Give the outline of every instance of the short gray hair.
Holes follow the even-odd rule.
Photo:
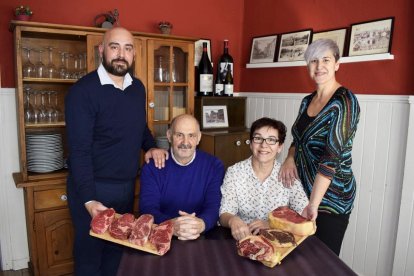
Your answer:
[[[304,56],[306,62],[308,65],[311,60],[323,58],[323,56],[327,50],[331,51],[335,59],[335,61],[338,61],[340,57],[339,49],[335,41],[334,41],[330,39],[318,39],[310,44],[306,50]]]

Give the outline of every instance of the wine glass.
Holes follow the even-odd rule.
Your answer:
[[[40,101],[39,110],[39,121],[42,122],[46,122],[47,120],[47,113],[45,101],[45,96],[46,92],[44,91],[39,91],[40,97],[41,103]]]
[[[54,91],[46,91],[46,92],[48,96],[47,99],[48,97],[47,103],[45,107],[46,111],[46,116],[47,120],[49,123],[53,121],[54,119],[55,112],[54,107],[52,103],[51,96],[53,92]]]
[[[40,111],[39,106],[37,102],[39,92],[37,91],[32,91],[34,92],[30,94],[33,95],[33,100],[34,98],[33,105],[33,113],[32,122],[34,123],[38,123],[40,120]]]
[[[60,110],[58,104],[58,95],[57,91],[52,91],[53,96],[54,94],[54,99],[55,99],[53,108],[54,110],[53,116],[53,120],[58,122],[62,120],[63,121],[63,114]]]
[[[37,50],[37,51],[39,54],[39,59],[37,63],[36,64],[36,75],[38,78],[42,78],[46,77],[46,70],[47,70],[45,65],[42,60],[42,53],[45,51],[41,49]]]
[[[70,59],[72,56],[73,55],[69,53],[65,53],[64,55],[64,59],[66,70],[66,72],[64,76],[64,79],[69,79],[73,78],[73,76],[70,69],[69,63]]]
[[[65,79],[67,72],[68,71],[66,66],[65,63],[65,55],[68,53],[64,52],[60,52],[61,63],[59,69],[59,76],[61,79]]]
[[[30,102],[31,90],[33,90],[29,87],[24,87],[25,99],[25,105],[24,103],[25,109],[24,107],[25,115],[25,122],[28,123],[33,121],[34,117],[33,107],[31,103]]]
[[[35,65],[31,62],[30,57],[31,51],[32,49],[28,47],[22,47],[23,50],[26,51],[26,61],[23,65],[23,77],[26,78],[31,78],[36,76],[36,69]]]
[[[53,51],[54,47],[50,46],[44,48],[47,49],[49,54],[49,58],[47,66],[47,74],[46,74],[48,78],[55,78],[56,76],[56,67],[53,62]]]

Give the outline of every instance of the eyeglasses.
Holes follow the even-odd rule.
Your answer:
[[[253,137],[252,141],[257,144],[262,144],[264,140],[269,145],[274,145],[279,142],[279,139],[277,139],[273,137],[263,138],[258,136],[254,136],[256,137]]]

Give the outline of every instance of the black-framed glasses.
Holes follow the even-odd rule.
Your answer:
[[[257,144],[262,144],[265,140],[268,145],[274,145],[279,142],[279,139],[272,137],[265,138],[257,136],[256,136],[252,138],[252,141]]]

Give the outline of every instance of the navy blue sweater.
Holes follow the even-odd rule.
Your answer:
[[[84,202],[96,199],[94,179],[106,179],[112,181],[134,179],[138,173],[140,152],[141,148],[146,151],[155,146],[155,142],[146,124],[146,112],[145,108],[146,102],[145,89],[142,83],[134,78],[132,84],[123,91],[111,85],[101,85],[98,74],[95,70],[83,78],[71,87],[65,101],[65,112],[66,126],[69,150],[69,157],[68,162],[70,175],[76,192]]]

